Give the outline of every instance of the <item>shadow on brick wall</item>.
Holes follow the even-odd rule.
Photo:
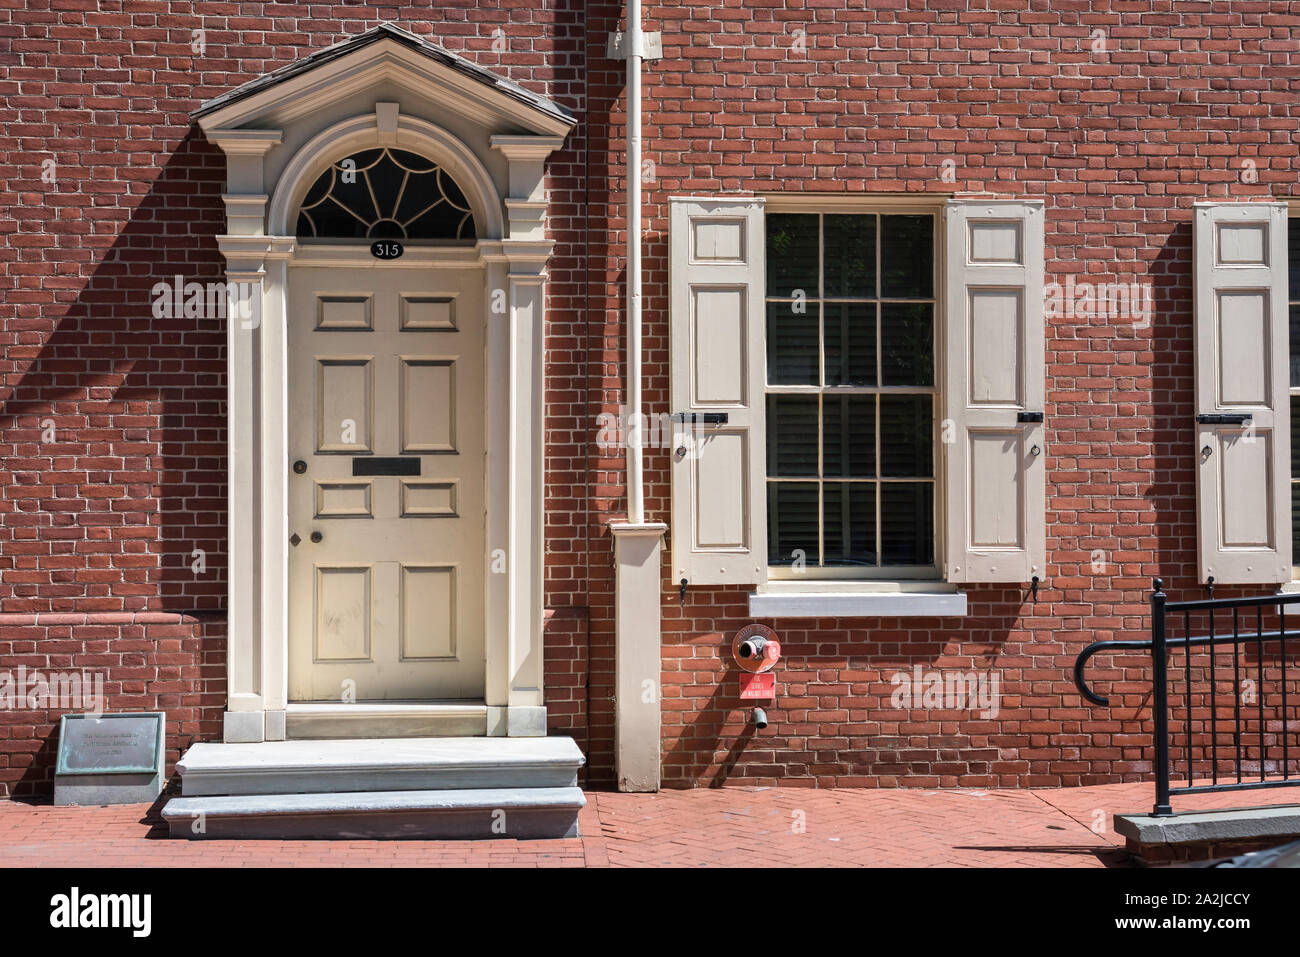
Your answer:
[[[46,254],[53,274],[55,264],[77,262],[74,245],[95,256],[85,275],[29,277],[15,293],[18,317],[5,336],[4,389],[0,391],[0,664],[11,670],[100,670],[105,676],[106,710],[167,710],[170,763],[192,740],[219,736],[224,704],[226,517],[225,319],[213,315],[156,315],[156,284],[221,282],[225,267],[214,237],[223,231],[224,163],[219,153],[191,129],[166,158],[110,246],[94,254],[94,236],[107,231],[96,214],[102,207],[80,205],[81,218],[50,218],[58,256]],[[59,710],[18,710],[1,713],[0,788],[14,795],[48,793],[56,751]],[[50,188],[52,205],[74,186]]]

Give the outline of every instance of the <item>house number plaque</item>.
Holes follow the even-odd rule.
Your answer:
[[[388,240],[372,243],[370,250],[373,257],[382,260],[394,260],[400,258],[404,252],[404,248],[401,242]]]

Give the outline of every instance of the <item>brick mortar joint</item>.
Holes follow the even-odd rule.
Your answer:
[[[226,613],[224,609],[182,611],[181,612],[71,612],[0,613],[0,625],[39,627],[81,625],[119,624],[124,625],[147,624],[192,624],[217,621],[224,622]]]

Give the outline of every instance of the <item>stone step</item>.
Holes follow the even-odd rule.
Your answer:
[[[537,839],[578,837],[578,814],[586,802],[581,790],[575,787],[489,788],[188,797],[172,798],[161,811],[171,837],[194,839]]]
[[[461,701],[457,702],[361,702],[346,704],[324,702],[292,703],[287,706],[285,736],[291,740],[346,739],[375,739],[405,737],[438,737],[485,736],[487,732],[487,705]]]
[[[198,743],[189,748],[177,764],[184,797],[224,795],[273,795],[471,789],[576,788],[578,771],[586,759],[571,737],[439,737],[360,740],[325,740],[248,743]]]

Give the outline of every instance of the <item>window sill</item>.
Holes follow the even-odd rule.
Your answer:
[[[817,582],[770,582],[749,595],[749,614],[754,617],[775,618],[883,617],[960,617],[967,615],[967,597],[953,586],[941,582],[905,583]]]

